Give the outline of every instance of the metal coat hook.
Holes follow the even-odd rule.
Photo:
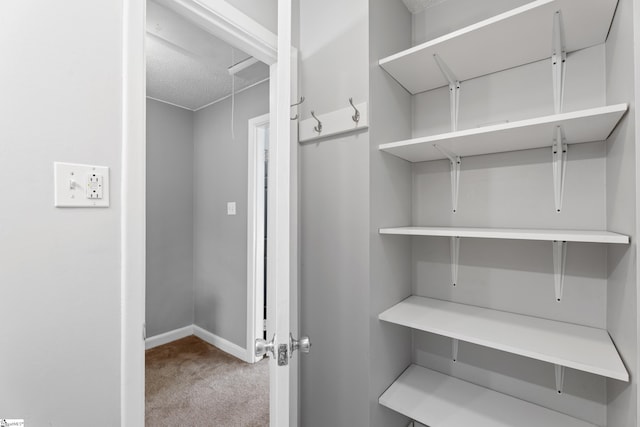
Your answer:
[[[300,105],[305,101],[305,97],[303,96],[301,96],[299,102],[295,103],[290,106],[292,108]],[[296,120],[299,118],[299,114],[298,116],[297,112],[295,116],[290,119],[292,120]]]
[[[314,127],[314,130],[319,133],[323,132],[322,131],[322,123],[315,115],[314,111],[311,111],[311,114],[314,119],[318,122],[318,125]]]
[[[352,98],[349,98],[349,102],[354,109],[355,110],[355,114],[352,116],[352,120],[356,123],[358,123],[360,119],[360,113],[353,103],[353,102]]]

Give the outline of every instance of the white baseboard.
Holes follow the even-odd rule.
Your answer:
[[[184,338],[189,336],[194,335],[194,325],[190,325],[185,327],[177,329],[145,339],[145,348],[146,350]]]
[[[248,363],[253,363],[250,356],[247,351],[247,350],[200,327],[196,325],[193,325],[193,334],[203,340],[225,352],[234,356]]]
[[[145,348],[146,350],[184,338],[193,335],[218,348],[223,351],[236,357],[248,363],[254,363],[250,354],[243,348],[200,327],[195,325],[188,326],[150,337],[145,340]]]

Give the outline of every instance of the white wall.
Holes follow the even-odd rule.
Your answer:
[[[0,144],[0,297],[2,302],[0,330],[0,417],[25,418],[27,426],[115,426],[120,424],[120,263],[122,72],[122,1],[90,2],[75,0],[56,2],[24,0],[3,2],[0,6],[0,48],[5,66],[0,67],[0,78],[2,82]],[[104,209],[58,209],[53,207],[53,161],[75,162],[110,166],[111,207]]]
[[[482,1],[482,7],[477,7],[478,3],[477,0],[458,0],[454,2],[448,1],[439,1],[430,3],[432,6],[419,13],[412,16],[412,44],[415,45],[422,43],[481,21],[496,15],[523,5],[533,0],[500,0]],[[445,20],[441,19],[442,16],[446,16]],[[464,14],[459,12],[464,10]]]
[[[195,302],[195,324],[218,336],[238,345],[242,348],[246,348],[247,294],[247,263],[248,119],[269,113],[269,83],[265,82],[236,95],[234,121],[235,139],[231,134],[231,98],[224,100],[195,113],[194,122],[194,258]],[[227,203],[236,201],[237,215],[227,216]]]
[[[193,324],[194,320],[194,222],[193,194],[194,190],[194,112],[147,98],[147,194],[146,321],[147,336],[154,336]]]
[[[254,20],[262,25],[273,33],[277,35],[277,0],[227,0],[227,2]]]

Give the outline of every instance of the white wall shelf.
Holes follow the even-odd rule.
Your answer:
[[[379,403],[420,423],[434,427],[516,427],[594,427],[594,425],[558,412],[445,375],[416,365],[411,365],[384,393],[379,399]]]
[[[556,129],[560,126],[563,132],[563,143],[572,144],[606,140],[627,110],[627,104],[614,105],[558,114],[531,119],[417,138],[379,145],[379,149],[411,162],[419,162],[443,159],[447,158],[436,145],[461,157],[545,147],[552,147]]]
[[[558,366],[571,368],[623,381],[629,381],[629,375],[613,343],[606,330],[539,318],[416,296],[411,296],[387,310],[379,315],[380,320],[423,331],[547,362]]]
[[[501,239],[518,240],[559,241],[572,242],[595,243],[624,244],[629,244],[629,236],[606,231],[580,230],[542,229],[485,228],[458,227],[397,227],[393,228],[382,228],[379,230],[380,234],[406,235],[413,236],[456,237]]]
[[[449,82],[443,75],[433,55],[439,56],[458,79],[462,81],[551,57],[553,42],[554,13],[561,11],[565,51],[570,52],[605,42],[618,0],[538,0],[531,3],[453,32],[380,60],[379,64],[410,93],[414,94],[447,85]]]

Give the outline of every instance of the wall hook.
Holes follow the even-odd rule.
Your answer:
[[[317,126],[314,127],[314,130],[319,133],[323,132],[322,131],[322,123],[315,115],[314,111],[311,111],[311,114],[314,119],[318,122]]]
[[[292,103],[290,107],[292,108],[300,105],[305,101],[305,97],[303,96],[301,96],[299,102],[293,104]],[[299,118],[299,114],[297,112],[295,116],[290,119],[292,120],[296,120]]]
[[[358,123],[360,119],[360,113],[353,103],[353,102],[352,98],[349,98],[349,102],[354,109],[355,110],[355,114],[352,116],[352,120],[356,123]]]

